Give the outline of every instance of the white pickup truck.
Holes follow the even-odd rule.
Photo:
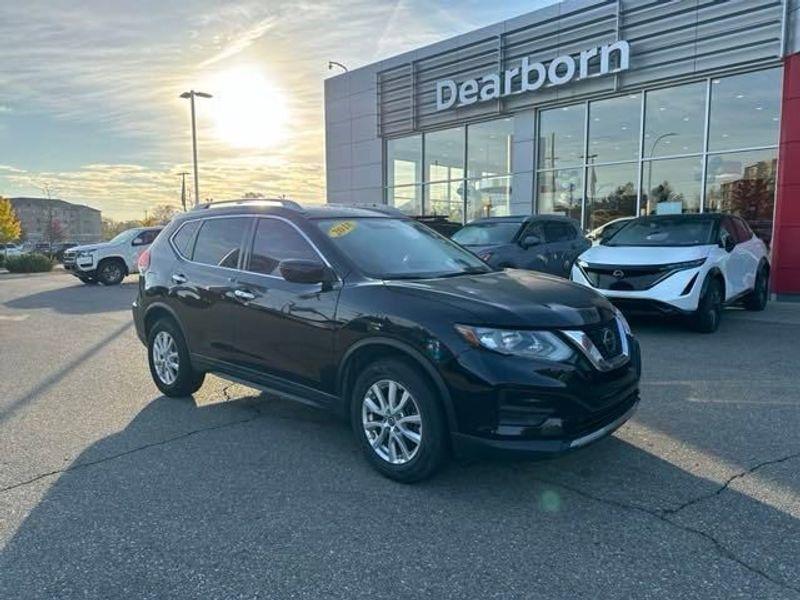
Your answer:
[[[96,244],[79,246],[71,248],[65,252],[63,262],[65,269],[80,279],[83,283],[95,283],[99,282],[105,285],[118,285],[126,275],[136,272],[139,255],[150,246],[161,230],[161,226],[129,229],[119,234],[109,241]]]

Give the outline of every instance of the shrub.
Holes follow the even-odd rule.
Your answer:
[[[12,273],[25,273],[44,272],[51,271],[54,265],[52,259],[42,254],[32,253],[15,256],[10,256],[5,259],[5,268]]]
[[[1,252],[0,253],[0,268],[5,268],[4,266],[5,258],[5,254]]]

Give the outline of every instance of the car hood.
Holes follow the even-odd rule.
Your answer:
[[[484,244],[480,245],[463,245],[468,249],[475,254],[481,254],[487,252],[495,252],[501,249],[506,248],[512,244]]]
[[[73,252],[77,253],[78,252],[92,250],[96,250],[110,247],[109,243],[99,243],[95,244],[91,244],[76,246],[68,249],[67,252]]]
[[[501,272],[426,280],[398,280],[388,281],[384,284],[398,293],[408,294],[449,305],[454,309],[453,321],[467,324],[504,327],[572,328],[607,321],[612,315],[612,307],[604,297],[589,289],[560,278],[523,270],[507,269]]]
[[[596,245],[588,249],[580,255],[579,259],[589,264],[606,265],[658,265],[689,261],[707,257],[712,247],[708,245],[698,246],[645,247],[637,246],[616,246]]]

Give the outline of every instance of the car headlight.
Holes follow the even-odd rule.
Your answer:
[[[475,347],[482,347],[502,354],[556,361],[563,361],[573,356],[574,352],[572,348],[555,334],[547,331],[511,330],[496,329],[463,325],[456,325],[456,329],[469,344]]]
[[[629,336],[633,335],[632,331],[628,322],[621,310],[620,310],[615,306],[612,305],[612,309],[614,313],[616,318],[621,325],[625,334]]]
[[[667,264],[662,266],[662,270],[670,270],[668,271],[677,270],[685,270],[695,268],[702,266],[705,262],[707,258],[701,258],[696,260]]]

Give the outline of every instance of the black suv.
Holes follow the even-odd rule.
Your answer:
[[[414,220],[375,209],[327,206],[302,207],[286,201],[243,201],[208,205],[174,218],[140,259],[139,295],[132,308],[138,337],[147,345],[150,369],[156,385],[167,396],[185,396],[197,391],[209,371],[274,393],[324,407],[349,418],[356,438],[369,461],[383,474],[403,482],[424,479],[443,464],[452,450],[461,453],[479,450],[518,455],[550,455],[576,449],[612,432],[629,418],[638,402],[639,347],[622,315],[601,295],[565,280],[521,270],[496,271],[469,252]]]

